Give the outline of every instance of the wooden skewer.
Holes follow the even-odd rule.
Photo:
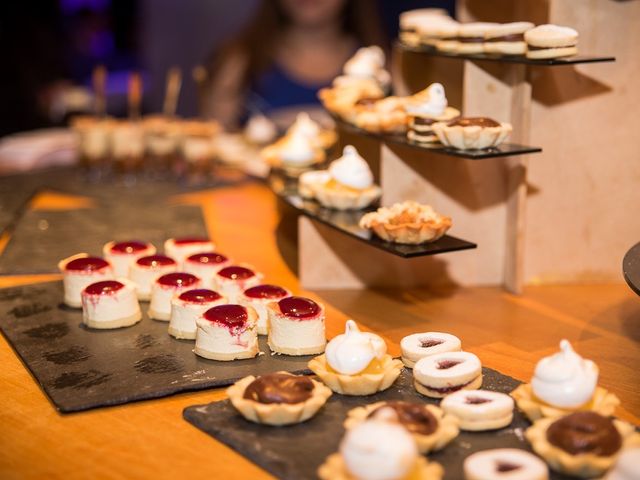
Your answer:
[[[92,82],[94,91],[95,99],[94,107],[96,116],[101,117],[106,116],[106,82],[107,72],[104,65],[99,65],[94,68],[92,75]]]
[[[182,75],[181,70],[177,67],[172,67],[167,74],[167,79],[163,111],[166,116],[171,117],[175,116],[177,108],[177,104],[180,92],[182,81]]]
[[[128,86],[128,106],[129,116],[131,120],[136,120],[140,118],[141,111],[142,87],[142,82],[140,74],[135,72],[130,75]]]

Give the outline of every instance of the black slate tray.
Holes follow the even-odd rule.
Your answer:
[[[165,239],[176,236],[208,236],[200,207],[183,205],[168,205],[164,200],[157,203],[143,203],[115,202],[108,208],[97,208],[61,211],[27,211],[15,224],[13,233],[8,244],[0,257],[0,274],[23,274],[56,273],[59,260],[80,252],[85,252],[96,255],[102,255],[102,245],[111,240],[138,239],[151,242],[161,251]]]
[[[317,469],[331,453],[335,453],[344,434],[342,425],[348,411],[355,407],[383,400],[416,400],[436,404],[437,402],[422,396],[416,392],[412,384],[412,374],[406,368],[394,385],[386,391],[367,397],[351,397],[334,394],[316,416],[305,423],[286,427],[272,427],[255,424],[246,420],[238,414],[228,400],[188,407],[182,414],[187,421],[233,449],[278,478],[288,480],[315,479]],[[442,451],[430,454],[429,458],[441,464],[445,469],[445,480],[460,480],[464,477],[462,467],[464,458],[477,451],[494,448],[517,448],[531,451],[523,435],[525,429],[530,425],[522,413],[516,411],[511,425],[505,429],[489,432],[463,432]],[[484,368],[484,389],[508,393],[519,385],[519,381],[488,368]],[[551,480],[564,480],[570,478],[556,473],[551,473]]]
[[[49,282],[0,290],[0,329],[9,342],[58,410],[67,413],[167,396],[177,393],[230,385],[240,378],[253,374],[263,374],[281,370],[308,374],[307,363],[310,357],[272,356],[262,336],[259,345],[265,354],[252,359],[229,362],[220,362],[200,358],[192,352],[194,342],[177,340],[167,334],[167,323],[151,320],[146,317],[147,303],[141,303],[144,319],[134,326],[115,330],[89,330],[81,324],[81,311],[61,306],[62,282]]]

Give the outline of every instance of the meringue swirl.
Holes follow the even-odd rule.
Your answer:
[[[386,344],[382,338],[372,333],[361,332],[353,320],[347,320],[345,327],[345,333],[339,335],[334,338],[327,344],[325,352],[327,362],[332,369],[339,373],[346,375],[354,375],[359,373],[366,369],[369,364],[375,359],[382,359],[386,353]]]
[[[374,181],[373,175],[369,166],[352,145],[346,145],[343,151],[343,156],[333,162],[329,167],[329,171],[333,179],[340,184],[356,189],[363,190],[372,186]]]
[[[320,131],[320,127],[315,121],[311,119],[308,113],[304,112],[297,113],[296,119],[289,129],[288,133],[291,135],[299,134],[309,139],[315,139],[319,135]]]
[[[432,83],[422,94],[422,92],[415,97],[420,99],[418,102],[410,105],[406,108],[407,112],[409,113],[433,116],[439,116],[444,113],[448,105],[448,103],[443,85],[439,83]]]
[[[561,408],[577,408],[585,404],[593,397],[597,384],[599,371],[594,362],[583,358],[575,352],[568,340],[564,339],[560,342],[560,352],[544,358],[539,361],[535,369],[534,376],[531,382],[533,392],[536,397],[550,405]]]
[[[284,162],[294,164],[306,164],[312,161],[315,155],[314,149],[309,140],[309,139],[300,134],[296,133],[297,134],[290,135],[280,151],[280,157]]]

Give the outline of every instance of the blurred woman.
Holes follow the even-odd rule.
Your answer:
[[[203,114],[217,119],[229,128],[237,128],[252,114],[260,112],[269,116],[281,127],[291,123],[296,113],[302,110],[317,112],[320,106],[315,95],[319,89],[330,84],[333,78],[340,74],[343,65],[360,46],[375,45],[386,47],[375,2],[370,0],[264,0],[257,10],[254,18],[241,35],[222,48],[209,64],[209,74],[202,97]]]

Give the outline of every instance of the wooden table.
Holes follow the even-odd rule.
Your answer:
[[[393,354],[399,353],[398,341],[409,333],[430,330],[451,332],[462,338],[465,349],[476,353],[485,365],[520,379],[529,380],[537,359],[556,350],[560,339],[567,338],[581,354],[597,362],[601,370],[601,384],[616,393],[623,402],[618,416],[640,424],[640,400],[638,393],[640,382],[640,299],[622,283],[614,285],[530,286],[520,298],[507,294],[499,288],[479,288],[397,291],[332,291],[304,292],[325,303],[328,312],[327,323],[329,338],[341,331],[346,318],[352,317],[362,325],[384,336]],[[267,473],[182,420],[183,407],[225,398],[224,390],[213,390],[63,416],[57,413],[3,338],[0,342],[0,479],[21,478],[269,478]],[[203,205],[210,235],[215,239],[220,251],[256,266],[271,281],[300,292],[292,266],[295,262],[295,246],[289,237],[294,225],[291,220],[281,221],[274,196],[263,186],[251,185],[180,196],[177,202]],[[33,202],[32,208],[66,208],[85,205],[64,196],[44,193]],[[0,277],[0,287],[56,278],[50,275],[35,277]]]

